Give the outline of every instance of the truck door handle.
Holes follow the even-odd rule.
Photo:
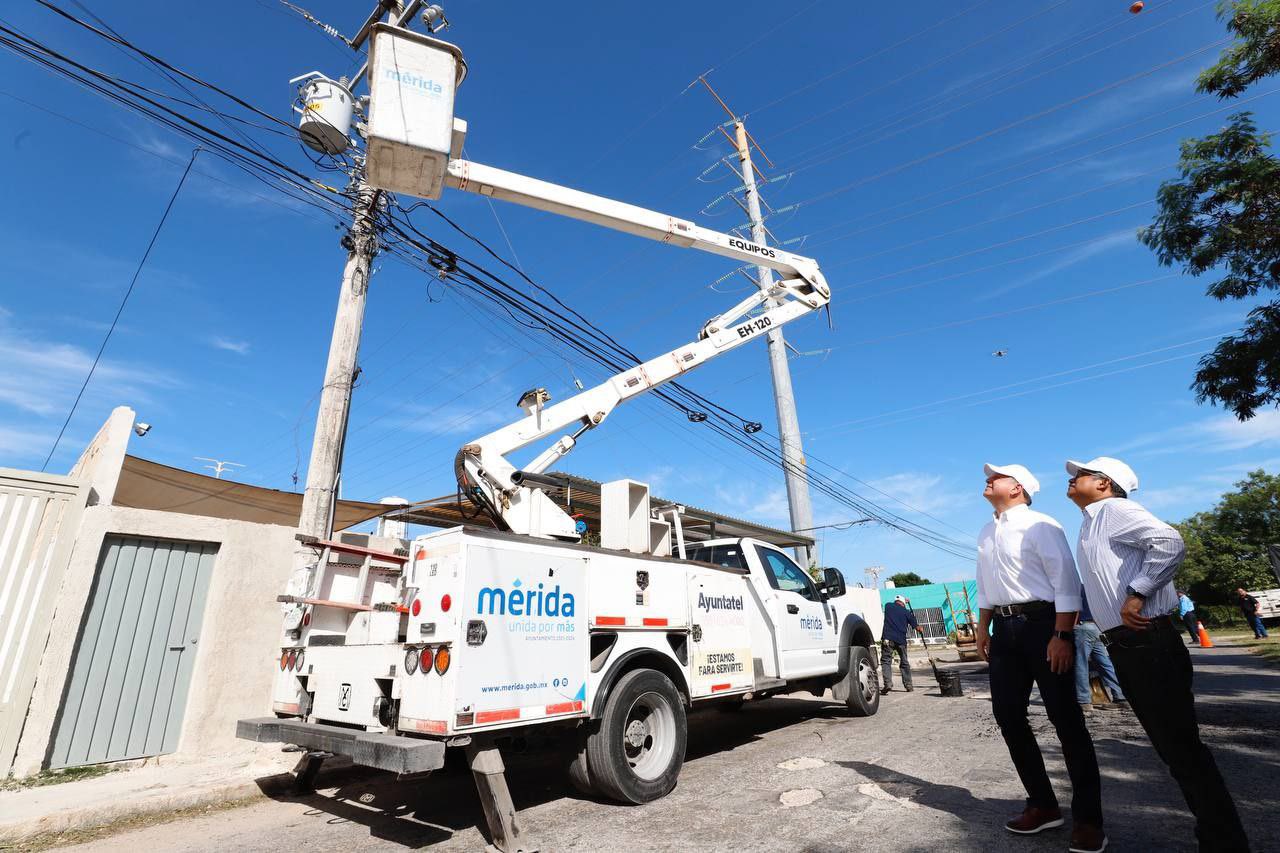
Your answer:
[[[799,614],[799,609],[798,605],[792,604],[786,605],[786,609],[789,614]]]

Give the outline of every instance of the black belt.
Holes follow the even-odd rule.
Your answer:
[[[1109,629],[1100,633],[1100,639],[1104,646],[1109,646],[1114,643],[1127,640],[1144,639],[1149,636],[1151,631],[1169,630],[1177,631],[1170,616],[1165,615],[1151,618],[1148,628],[1143,630],[1136,630],[1124,625]]]
[[[1007,605],[998,605],[993,607],[993,614],[998,617],[1009,618],[1039,613],[1053,608],[1053,603],[1042,601],[1033,601],[1024,603]]]

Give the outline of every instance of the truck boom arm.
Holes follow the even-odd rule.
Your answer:
[[[506,455],[576,424],[577,430],[563,436],[523,468],[524,473],[541,474],[574,448],[580,434],[601,424],[619,403],[659,386],[765,332],[827,305],[831,293],[815,260],[707,229],[665,214],[463,160],[451,160],[446,184],[463,190],[563,215],[666,243],[705,251],[776,270],[782,277],[768,291],[759,290],[702,326],[697,340],[624,371],[564,401],[544,408],[550,397],[542,388],[525,393],[519,404],[527,416],[462,447],[454,464],[461,488],[497,513],[511,530],[528,535],[571,540],[579,539],[572,518],[535,486],[519,483],[519,472]],[[748,317],[752,310],[763,307],[763,312]]]

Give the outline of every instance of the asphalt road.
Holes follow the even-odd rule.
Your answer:
[[[965,698],[942,698],[927,670],[917,670],[915,693],[888,693],[875,718],[851,719],[840,705],[810,698],[784,697],[757,703],[738,713],[701,712],[690,716],[689,754],[676,790],[663,800],[641,807],[625,807],[584,799],[572,791],[558,768],[533,756],[509,758],[509,780],[529,838],[543,851],[705,850],[802,851],[1064,851],[1069,840],[1065,829],[1026,839],[1007,834],[1001,823],[1021,808],[1023,794],[991,715],[984,666],[968,664],[964,677]],[[469,775],[457,766],[415,783],[397,784],[386,776],[358,777],[307,797],[268,801],[203,817],[157,825],[72,848],[89,851],[277,851],[290,848],[317,851],[399,850],[471,851],[484,849],[483,820]],[[1280,671],[1238,648],[1193,649],[1202,731],[1229,783],[1257,851],[1280,851]],[[1130,712],[1096,711],[1089,717],[1102,769],[1107,827],[1115,851],[1195,850],[1193,824],[1176,789]],[[1069,786],[1054,735],[1041,709],[1033,704],[1032,715],[1061,801],[1069,804]]]

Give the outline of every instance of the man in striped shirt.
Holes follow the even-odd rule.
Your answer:
[[[1083,512],[1076,561],[1087,599],[1129,703],[1180,788],[1196,820],[1196,833],[1201,851],[1249,851],[1248,843],[1233,801],[1212,756],[1200,738],[1195,714],[1190,656],[1168,613],[1178,604],[1172,580],[1186,550],[1178,532],[1127,497],[1138,485],[1138,478],[1129,466],[1115,458],[1099,457],[1086,463],[1067,461],[1068,496]]]

